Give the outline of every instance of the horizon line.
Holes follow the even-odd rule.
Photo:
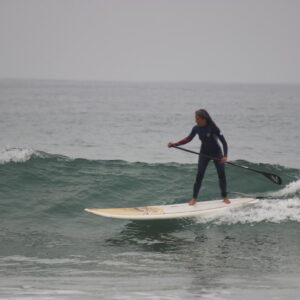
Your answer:
[[[218,81],[184,80],[127,80],[121,79],[123,80],[111,79],[89,79],[53,78],[46,78],[24,77],[0,77],[0,81],[42,81],[77,82],[87,82],[94,83],[98,82],[105,83],[130,83],[135,84],[150,83],[157,84],[161,83],[170,84],[176,84],[180,83],[189,84],[208,84],[215,85],[213,84],[220,85],[291,85],[296,86],[300,85],[300,81],[298,82],[274,82],[268,81],[264,82],[246,81]]]

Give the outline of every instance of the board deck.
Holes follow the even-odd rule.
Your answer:
[[[129,208],[122,208],[92,209],[86,208],[85,211],[96,215],[105,217],[121,219],[134,220],[149,220],[168,219],[183,218],[192,217],[211,214],[223,211],[229,209],[257,202],[258,200],[254,198],[237,198],[235,199],[230,199],[231,203],[229,204],[224,203],[222,200],[202,201],[197,202],[194,206],[187,205],[188,203],[168,205],[154,206],[135,207]]]

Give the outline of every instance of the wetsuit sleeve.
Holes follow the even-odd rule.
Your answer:
[[[218,127],[215,127],[215,132],[216,136],[221,142],[222,143],[224,156],[226,156],[227,158],[228,152],[228,145],[225,138]]]
[[[175,146],[183,145],[190,142],[191,141],[192,141],[196,134],[196,129],[194,126],[190,134],[188,135],[190,136],[188,136],[176,143],[175,142]]]

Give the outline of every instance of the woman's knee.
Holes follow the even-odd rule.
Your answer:
[[[219,173],[218,171],[218,176],[220,180],[226,180],[226,176],[225,171],[220,171]]]

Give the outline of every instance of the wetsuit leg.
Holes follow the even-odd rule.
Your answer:
[[[219,180],[219,184],[221,192],[221,194],[223,198],[227,197],[227,186],[225,170],[225,165],[220,162],[221,161],[215,160],[214,159],[214,163],[217,170]]]
[[[201,185],[205,172],[205,171],[210,160],[211,159],[201,156],[199,156],[198,166],[198,170],[195,183],[194,182],[193,193],[193,198],[195,198],[197,199]]]

